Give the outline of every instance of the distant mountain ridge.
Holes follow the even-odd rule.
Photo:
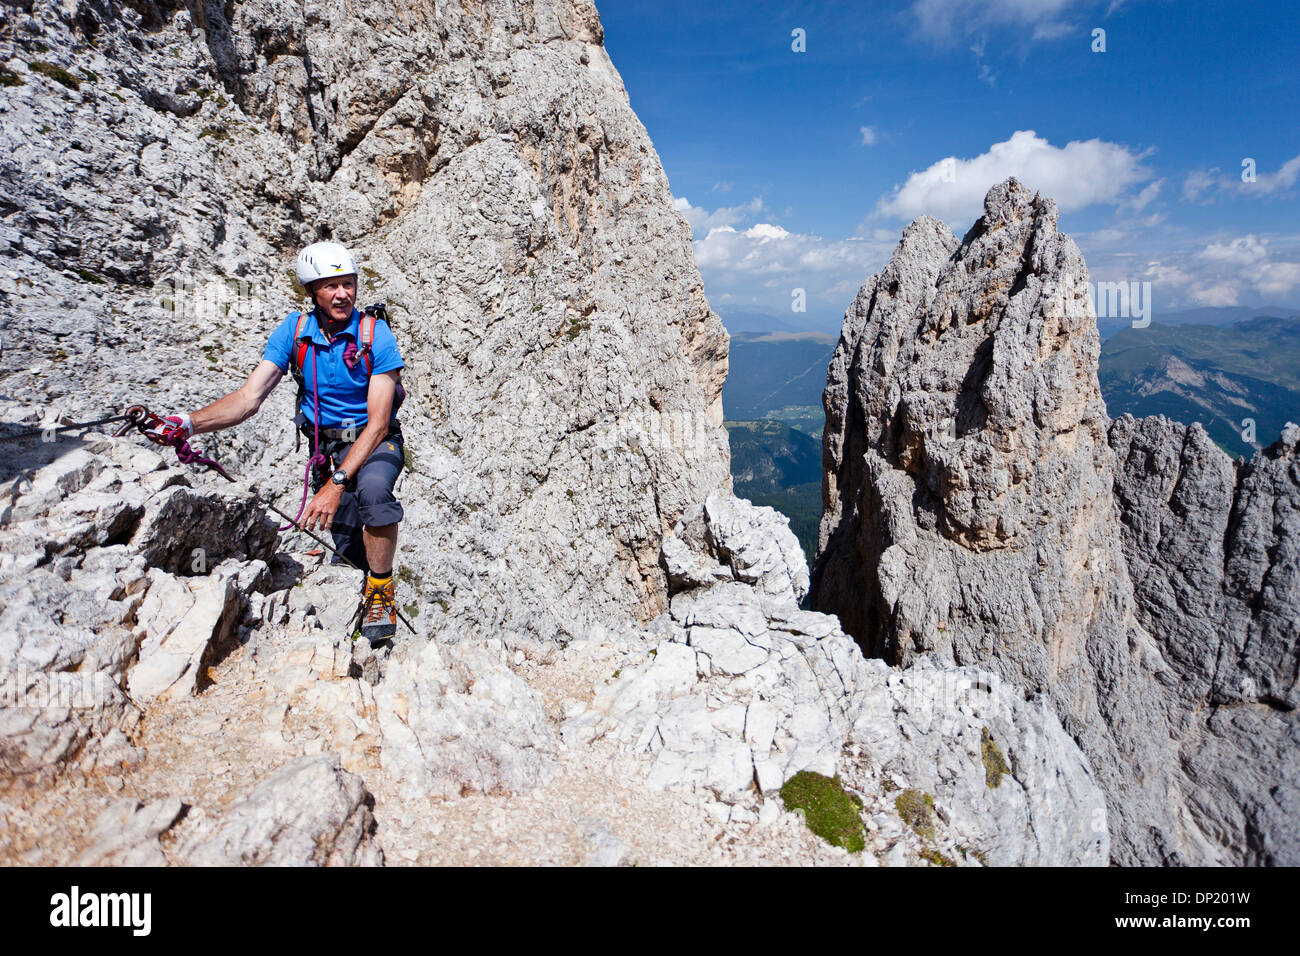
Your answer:
[[[1226,327],[1242,321],[1260,317],[1275,317],[1292,315],[1300,311],[1300,306],[1282,306],[1270,304],[1253,306],[1198,307],[1165,312],[1160,309],[1157,301],[1157,308],[1147,317],[1165,326],[1203,325],[1221,327]],[[1125,330],[1133,329],[1132,319],[1126,316],[1114,317],[1098,315],[1097,323],[1103,341]]]
[[[1199,421],[1216,443],[1234,455],[1249,456],[1278,437],[1287,421],[1300,421],[1300,315],[1288,318],[1256,317],[1237,321],[1230,326],[1193,325],[1167,326],[1156,322],[1144,329],[1126,329],[1106,341],[1102,347],[1098,377],[1111,419],[1128,412],[1138,418],[1159,413],[1188,425]]]

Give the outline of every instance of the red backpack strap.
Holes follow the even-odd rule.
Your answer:
[[[372,374],[373,363],[372,356],[372,346],[376,321],[375,315],[368,311],[362,313],[360,324],[360,333],[359,352],[364,356],[368,374]]]
[[[297,372],[301,373],[304,367],[309,340],[304,340],[304,332],[308,316],[303,313],[298,313],[292,345],[291,360],[293,369]]]

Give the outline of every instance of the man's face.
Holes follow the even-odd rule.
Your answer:
[[[350,318],[354,307],[357,289],[355,276],[347,275],[317,280],[313,285],[313,298],[316,305],[326,317],[337,322]]]

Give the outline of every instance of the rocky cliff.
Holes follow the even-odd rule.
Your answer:
[[[737,862],[1103,864],[1111,852],[1107,813],[1095,774],[1046,701],[983,669],[926,658],[903,670],[865,657],[833,616],[799,611],[809,572],[783,518],[731,496],[720,400],[728,338],[704,298],[685,222],[604,48],[596,10],[587,2],[186,3],[34,0],[17,5],[0,38],[0,241],[3,341],[22,358],[4,369],[0,525],[0,858],[8,862],[259,864]],[[298,245],[326,236],[351,244],[363,260],[363,300],[388,299],[409,371],[399,596],[416,628],[385,650],[348,640],[358,581],[276,532],[262,501],[295,507],[303,455],[292,450],[288,388],[243,427],[198,442],[242,478],[233,486],[156,454],[137,439],[14,428],[96,417],[141,400],[160,412],[197,407],[235,387],[255,364],[268,332],[296,301],[287,273]],[[829,777],[852,812],[860,843],[846,849],[815,837],[781,790],[803,771]]]
[[[1185,426],[1160,417],[1137,419],[1125,415],[1111,423],[1109,438],[1117,462],[1115,492],[1122,524],[1124,554],[1132,575],[1139,619],[1156,641],[1175,678],[1161,686],[1170,735],[1175,740],[1192,818],[1206,843],[1204,860],[1232,864],[1290,864],[1300,860],[1300,838],[1293,823],[1300,808],[1300,684],[1300,428],[1289,424],[1276,442],[1246,462],[1231,463],[1200,426]]]
[[[355,248],[363,267],[361,301],[388,300],[409,374],[406,566],[420,569],[420,592],[462,629],[504,624],[563,641],[606,609],[633,609],[645,621],[666,607],[666,583],[656,561],[659,539],[689,504],[730,485],[720,394],[727,367],[727,335],[704,297],[685,220],[672,206],[666,175],[602,45],[596,9],[586,2],[436,4],[422,0],[311,4],[258,0],[228,4],[78,1],[22,4],[6,22],[0,55],[14,84],[0,87],[0,243],[9,273],[0,280],[5,343],[24,357],[4,384],[9,398],[79,414],[143,400],[160,413],[197,408],[237,386],[255,365],[270,329],[298,302],[289,271],[300,245],[329,237]],[[258,417],[219,439],[222,459],[292,500],[302,467],[291,453],[291,386],[285,384]]]
[[[949,668],[927,658],[904,671],[865,657],[832,616],[798,610],[809,576],[797,541],[776,513],[717,493],[691,508],[664,538],[658,558],[672,593],[670,608],[643,626],[629,613],[616,631],[593,627],[562,647],[504,627],[458,638],[429,622],[426,603],[409,606],[418,631],[379,651],[349,640],[346,625],[356,600],[355,575],[275,544],[274,523],[250,505],[248,486],[212,488],[129,438],[66,438],[49,444],[30,437],[10,442],[15,507],[0,530],[0,660],[0,811],[6,820],[0,859],[23,863],[137,864],[621,863],[1104,864],[1110,850],[1105,803],[1087,763],[1048,705],[978,668]],[[821,841],[783,801],[783,785],[804,770],[837,778],[857,802],[862,844],[855,854]],[[157,542],[178,543],[220,562],[200,573]]]
[[[1293,765],[1297,618],[1295,433],[1236,479],[1233,466],[1198,429],[1180,431],[1162,420],[1109,422],[1097,382],[1098,335],[1085,264],[1073,242],[1057,231],[1056,205],[1011,179],[989,191],[984,214],[961,241],[927,216],[909,226],[888,265],[862,287],[846,315],[824,394],[824,512],[812,583],[812,607],[837,616],[869,653],[903,665],[922,655],[990,669],[1028,693],[1044,693],[1084,751],[1107,794],[1115,859],[1123,863],[1296,861],[1298,848],[1286,820],[1294,807],[1300,776]],[[1262,753],[1273,761],[1246,769]]]

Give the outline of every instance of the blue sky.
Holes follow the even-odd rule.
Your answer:
[[[1079,242],[1095,281],[1150,282],[1155,312],[1200,306],[1300,304],[1300,3],[1150,0],[900,0],[892,3],[658,2],[607,0],[599,5],[607,49],[664,164],[674,196],[695,230],[695,252],[712,305],[718,313],[772,312],[793,325],[835,331],[856,289],[887,259],[905,224],[921,213],[937,215],[961,235],[979,213],[986,187],[1012,174],[1059,201],[1061,228]],[[807,314],[791,314],[792,288],[806,288]],[[1255,160],[1255,182],[1242,182],[1242,161]],[[792,50],[794,29],[804,30],[806,52]],[[1105,52],[1093,52],[1095,28],[1105,30]]]

